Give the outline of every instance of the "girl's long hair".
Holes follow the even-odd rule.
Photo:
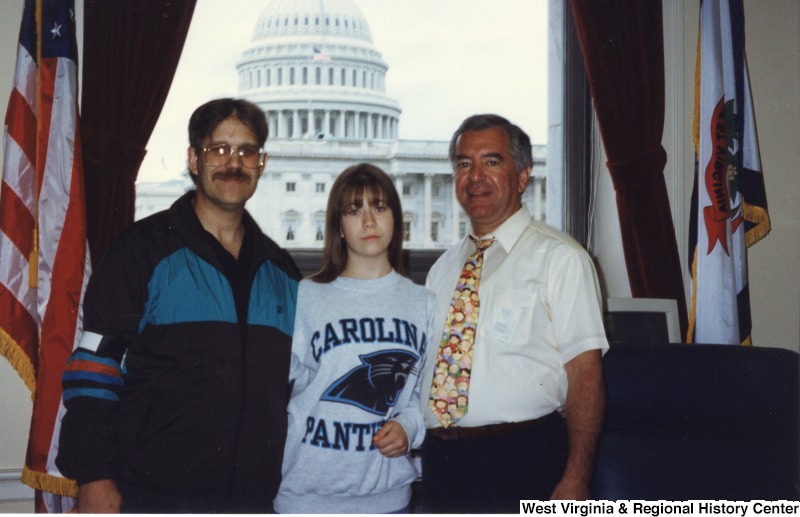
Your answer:
[[[388,249],[388,257],[391,267],[403,275],[402,244],[402,209],[399,196],[392,180],[383,170],[369,163],[360,163],[344,170],[337,178],[332,186],[327,205],[324,244],[323,263],[321,269],[309,278],[317,283],[328,283],[333,281],[344,271],[348,256],[348,251],[342,228],[342,217],[346,208],[351,205],[371,205],[378,199],[382,199],[391,210],[393,217],[393,233]],[[364,195],[370,195],[373,199],[364,199]]]

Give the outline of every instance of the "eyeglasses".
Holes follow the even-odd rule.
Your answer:
[[[217,167],[225,165],[235,152],[238,156],[244,166],[251,168],[255,168],[261,165],[261,160],[264,150],[251,145],[246,145],[235,147],[227,143],[220,143],[203,148],[206,163],[213,167]]]

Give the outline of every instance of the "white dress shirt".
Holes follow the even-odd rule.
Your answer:
[[[467,427],[534,419],[564,408],[567,382],[564,364],[585,351],[599,349],[604,352],[608,349],[602,318],[602,305],[598,281],[591,258],[583,247],[567,235],[532,219],[523,207],[492,233],[497,240],[485,253],[479,289],[480,309],[470,382],[468,414],[455,425]],[[446,314],[463,264],[475,247],[466,237],[441,256],[431,268],[425,285],[436,293],[435,331],[443,332]],[[440,423],[428,408],[428,400],[433,374],[433,366],[424,372],[421,402],[427,428],[438,427]],[[439,334],[433,341],[432,358],[438,353]]]

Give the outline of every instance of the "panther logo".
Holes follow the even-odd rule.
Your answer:
[[[396,404],[400,393],[404,387],[408,378],[413,372],[418,359],[416,355],[404,350],[386,350],[359,356],[362,363],[337,380],[323,394],[320,400],[350,404],[377,415],[386,416],[391,408]]]

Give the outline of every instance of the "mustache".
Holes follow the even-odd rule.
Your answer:
[[[226,180],[231,179],[242,181],[249,181],[250,177],[242,171],[237,169],[229,169],[224,171],[218,172],[213,174],[212,179]]]

